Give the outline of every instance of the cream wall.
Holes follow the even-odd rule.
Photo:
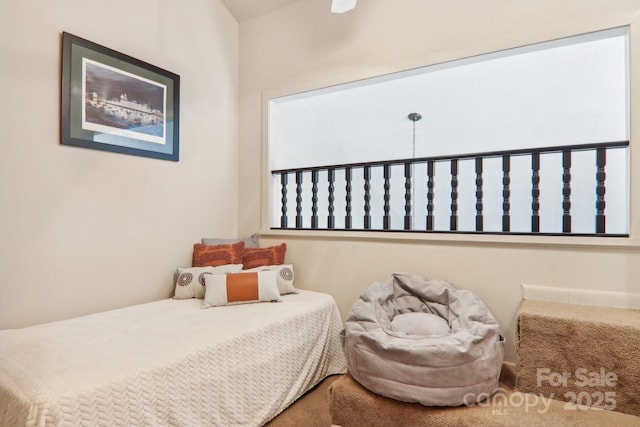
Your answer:
[[[240,107],[239,232],[245,235],[261,228],[263,245],[288,242],[287,261],[295,263],[297,284],[301,287],[329,292],[335,297],[344,317],[355,299],[372,282],[386,280],[392,272],[411,272],[448,280],[458,286],[476,292],[495,314],[507,339],[506,360],[515,361],[515,317],[523,283],[561,288],[612,291],[626,295],[640,293],[640,251],[638,247],[638,219],[633,215],[638,209],[638,179],[632,176],[632,240],[602,241],[607,245],[594,245],[591,239],[451,238],[431,236],[421,239],[396,234],[380,238],[370,234],[285,233],[267,230],[260,188],[265,189],[265,150],[266,136],[264,99],[274,95],[283,95],[487,52],[624,25],[631,25],[632,112],[640,100],[638,73],[640,21],[640,1],[620,0],[482,0],[462,0],[451,2],[428,0],[364,0],[352,12],[342,15],[331,15],[327,0],[302,0],[286,8],[240,24]],[[632,172],[640,167],[639,157],[632,148]],[[638,121],[632,123],[632,135],[638,132]]]
[[[190,265],[191,246],[204,235],[235,237],[237,229],[237,135],[239,24],[218,0],[191,0],[184,2],[161,0],[115,0],[98,2],[79,0],[3,0],[0,4],[0,264],[0,329],[23,326],[168,297],[172,289],[173,272],[178,265]],[[62,30],[71,33],[181,75],[180,162],[172,162],[59,145],[60,55]]]

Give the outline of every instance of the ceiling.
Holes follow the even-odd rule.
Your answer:
[[[301,0],[222,0],[222,2],[232,14],[239,22],[253,18],[257,16],[265,14],[284,7],[297,2]]]

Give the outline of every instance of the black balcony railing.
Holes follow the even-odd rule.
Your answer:
[[[611,150],[628,150],[629,141],[550,147],[407,159],[277,170],[271,171],[280,187],[279,225],[272,229],[325,230],[443,232],[555,235],[629,236],[626,231],[607,232],[607,219],[605,215],[607,181],[606,166],[607,153]],[[595,160],[592,165],[593,204],[589,208],[594,214],[592,231],[572,232],[572,191],[572,155],[578,152],[592,152]],[[541,229],[541,180],[548,171],[541,160],[542,156],[553,153],[561,156],[561,171],[556,183],[561,196],[557,202],[561,208],[561,231],[549,232]],[[530,181],[528,186],[530,209],[530,229],[512,230],[511,221],[512,199],[511,177],[513,160],[517,158],[530,158]],[[501,162],[501,218],[492,218],[501,221],[501,229],[485,230],[485,166],[491,158]],[[459,230],[459,220],[461,200],[459,167],[461,162],[473,162],[474,178],[475,229]],[[435,227],[435,199],[448,198],[448,227]],[[340,205],[340,215],[344,215],[344,221],[337,225],[336,216],[336,175],[340,171],[344,200]],[[415,194],[415,168],[420,164],[426,173],[424,194]],[[402,225],[392,225],[393,206],[397,208],[399,199],[404,201],[402,211]],[[392,184],[392,170],[403,170],[402,178],[404,191],[397,191],[399,186]],[[416,198],[424,205],[425,218],[417,222],[415,213]],[[448,194],[437,193],[435,182],[445,179],[449,182]],[[373,193],[381,194],[381,209],[375,210],[372,205]],[[326,180],[326,200],[320,203],[321,177]],[[353,213],[356,206],[363,214],[362,220],[354,221]],[[290,179],[295,181],[295,205],[291,199]],[[363,190],[358,201],[353,196],[357,185]],[[375,215],[381,216],[381,226],[373,226]],[[443,177],[442,165],[448,163],[448,176]],[[320,213],[326,216],[326,223],[319,221]],[[310,178],[310,192],[303,189]],[[294,207],[295,215],[290,210]]]

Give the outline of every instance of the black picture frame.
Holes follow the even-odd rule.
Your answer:
[[[176,74],[63,31],[62,36],[60,137],[61,144],[173,161],[179,161],[179,95],[180,77]]]

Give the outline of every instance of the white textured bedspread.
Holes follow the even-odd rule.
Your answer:
[[[284,295],[279,303],[248,304],[201,309],[201,300],[164,300],[26,328],[0,331],[0,426],[47,426],[51,425],[116,426],[244,426],[261,425],[275,416],[306,391],[328,375],[347,371],[339,337],[343,325],[333,298],[325,294],[301,290],[299,294]]]

